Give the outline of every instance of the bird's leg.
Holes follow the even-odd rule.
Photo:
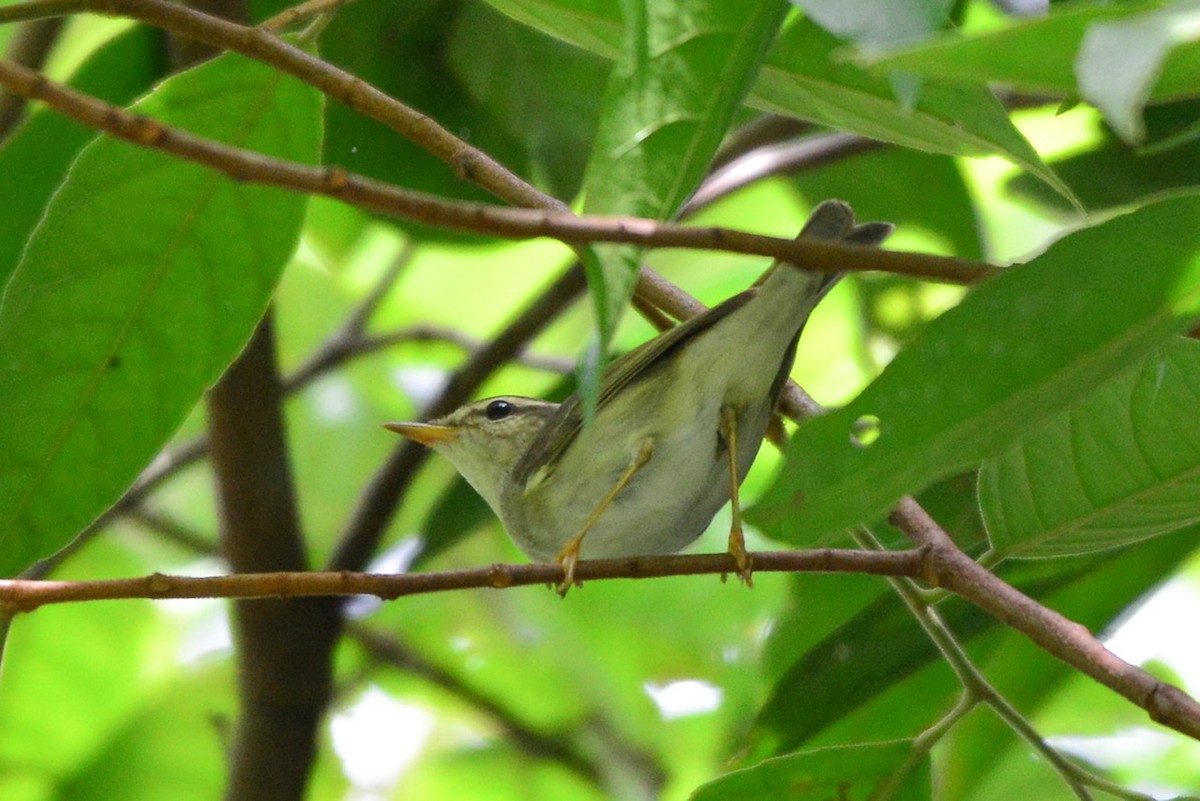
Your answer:
[[[556,558],[557,562],[563,566],[564,577],[557,589],[560,595],[564,597],[571,585],[580,583],[575,580],[574,571],[579,558],[581,547],[584,537],[619,493],[629,482],[637,471],[650,461],[653,451],[652,441],[648,438],[640,441],[631,461],[614,486],[591,513],[577,534],[567,542]]]
[[[574,577],[575,567],[579,559],[580,551],[584,537],[604,511],[638,471],[649,462],[653,454],[653,441],[649,438],[645,438],[640,441],[631,461],[614,486],[592,512],[576,535],[569,540],[554,560],[562,565],[564,573],[563,579],[557,587],[558,594],[564,597],[571,586],[579,584]]]
[[[722,406],[720,413],[720,433],[725,442],[728,454],[731,489],[731,502],[732,520],[728,543],[728,551],[735,561],[739,578],[749,587],[753,587],[751,558],[746,550],[742,522],[739,495],[739,485],[737,463],[737,444],[736,435],[737,421],[736,410],[731,406]]]

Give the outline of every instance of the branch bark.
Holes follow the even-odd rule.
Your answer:
[[[273,609],[288,607],[280,600],[306,597],[372,595],[387,601],[411,595],[477,588],[501,589],[540,584],[555,584],[563,579],[562,565],[554,563],[541,564],[496,564],[481,568],[405,574],[374,574],[345,571],[311,572],[299,568],[286,572],[241,573],[227,576],[196,577],[155,574],[134,578],[90,581],[0,580],[0,611],[25,612],[50,604],[125,599],[242,598],[239,608],[263,608],[266,615]],[[922,577],[926,566],[923,550],[873,552],[836,549],[753,553],[755,572],[839,572],[897,576]],[[585,560],[578,563],[575,576],[581,580],[640,579],[689,575],[723,575],[738,569],[729,553],[716,553]],[[311,628],[305,628],[302,637],[310,637]]]

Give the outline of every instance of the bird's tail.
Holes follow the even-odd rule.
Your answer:
[[[866,246],[878,246],[895,230],[893,224],[882,222],[856,223],[853,210],[847,203],[839,200],[828,200],[821,203],[813,210],[797,238],[841,242]],[[808,273],[814,278],[810,296],[812,307],[820,301],[845,273]],[[786,265],[778,262],[759,279],[756,285],[761,285],[774,271]],[[804,270],[803,263],[788,266]]]

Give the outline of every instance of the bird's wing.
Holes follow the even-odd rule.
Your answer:
[[[703,313],[692,317],[613,361],[605,370],[601,378],[597,408],[598,415],[613,397],[645,376],[669,355],[750,301],[758,293],[755,288],[734,296]],[[551,469],[582,430],[584,420],[582,402],[579,394],[575,393],[562,403],[556,413],[551,417],[516,467],[516,479],[522,484],[543,467]]]

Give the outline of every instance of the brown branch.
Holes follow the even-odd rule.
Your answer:
[[[855,134],[837,131],[763,146],[730,160],[714,171],[684,207],[682,214],[686,215],[695,209],[708,205],[766,177],[792,174],[843,158],[849,155],[872,151],[883,147],[883,143]]]
[[[1200,704],[1181,690],[1124,661],[1110,651],[1083,626],[1038,603],[978,564],[957,547],[946,532],[910,497],[905,497],[893,510],[889,519],[919,546],[929,550],[928,574],[922,578],[959,595],[984,609],[1003,623],[1023,633],[1046,651],[1113,690],[1147,711],[1153,720],[1200,741]]]
[[[255,603],[238,602],[234,608],[233,627],[238,656],[240,712],[230,754],[227,801],[287,801],[302,798],[317,746],[317,728],[332,692],[331,651],[342,629],[338,604],[316,599],[289,602],[277,599]],[[276,370],[271,316],[268,312],[244,350],[210,393],[208,402],[211,458],[217,485],[221,525],[220,548],[235,572],[303,571],[307,563],[295,500],[282,418],[283,387]]]
[[[217,142],[142,117],[48,80],[44,76],[15,64],[0,62],[0,83],[19,94],[42,101],[72,119],[138,145],[155,149],[219,170],[237,181],[257,183],[335,198],[360,207],[430,225],[517,240],[550,237],[569,243],[616,242],[658,248],[682,248],[722,251],[784,259],[818,272],[883,271],[956,283],[971,283],[997,274],[997,268],[964,259],[881,249],[831,241],[774,237],[721,227],[695,227],[627,217],[577,217],[569,212],[499,207],[486,204],[451,201],[384,183],[337,168],[317,168]]]
[[[387,601],[411,595],[477,588],[505,589],[509,587],[557,583],[564,577],[561,564],[497,564],[482,568],[403,574],[373,574],[344,571],[330,572],[274,572],[205,577],[173,576],[158,573],[138,578],[84,581],[32,580],[18,579],[0,580],[0,611],[27,612],[49,604],[102,600],[145,599],[220,598],[272,600],[322,596],[372,595]],[[817,549],[800,551],[754,552],[755,573],[788,572],[853,573],[877,575],[922,577],[927,567],[923,550],[873,552],[848,549]],[[736,564],[728,553],[652,556],[580,561],[575,574],[581,580],[658,578],[663,576],[722,575],[736,571]]]

